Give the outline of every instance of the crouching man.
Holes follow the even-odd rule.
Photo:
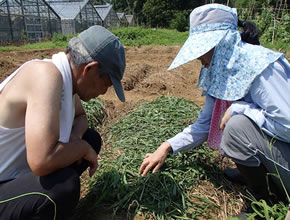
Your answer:
[[[80,194],[80,181],[79,177],[84,170],[89,167],[89,174],[93,175],[98,166],[98,154],[101,148],[101,136],[93,129],[88,128],[87,118],[80,100],[86,101],[105,93],[112,84],[120,101],[125,101],[121,80],[125,69],[125,51],[118,38],[106,29],[100,26],[92,26],[69,41],[66,53],[61,52],[52,56],[52,59],[40,60],[33,60],[25,63],[0,84],[0,219],[6,220],[53,219],[64,220],[69,218],[78,202]]]

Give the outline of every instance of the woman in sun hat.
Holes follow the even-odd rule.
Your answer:
[[[225,173],[229,179],[235,182],[245,183],[257,199],[269,199],[266,177],[266,173],[276,173],[276,167],[289,194],[290,190],[290,116],[288,112],[290,108],[290,69],[289,64],[284,55],[259,46],[258,31],[253,23],[239,21],[236,9],[218,4],[207,4],[193,10],[190,16],[190,33],[188,38],[169,68],[171,70],[198,58],[201,62],[202,66],[197,87],[203,87],[202,95],[206,96],[205,104],[196,122],[186,128],[174,137],[164,142],[154,153],[146,155],[139,171],[144,177],[152,168],[154,174],[164,162],[168,153],[175,153],[191,149],[207,140],[209,146],[217,147],[222,154],[231,158],[236,164],[238,168]],[[280,180],[274,179],[269,188],[278,188],[277,193],[284,193]],[[244,28],[242,32],[238,31],[238,27]]]

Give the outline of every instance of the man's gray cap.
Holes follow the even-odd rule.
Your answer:
[[[125,54],[125,50],[118,37],[117,37],[105,28],[99,25],[95,25],[80,33],[78,37],[88,52],[91,57],[95,60],[99,62],[101,68],[104,72],[109,74],[111,80],[116,93],[120,100],[123,102],[125,101],[124,91],[121,82],[125,69],[126,65]]]

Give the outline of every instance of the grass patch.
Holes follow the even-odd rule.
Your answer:
[[[119,37],[123,45],[128,46],[153,45],[182,45],[188,37],[188,32],[179,32],[175,30],[163,29],[156,29],[137,27],[129,27],[125,28],[115,28],[111,29],[112,33]],[[68,42],[74,35],[70,35],[68,36],[60,34],[55,33],[51,41],[46,41],[35,43],[30,43],[19,46],[8,46],[0,47],[0,51],[18,50],[39,49],[52,49],[50,48],[61,49],[66,48]]]
[[[215,151],[208,148],[200,147],[182,154],[180,153],[168,157],[164,165],[159,172],[142,177],[138,174],[138,170],[146,153],[154,151],[162,142],[182,130],[186,125],[191,123],[196,120],[200,109],[198,105],[192,102],[181,98],[162,96],[151,102],[142,104],[109,128],[107,132],[108,142],[112,144],[114,150],[104,152],[100,166],[96,174],[93,178],[89,194],[80,202],[79,211],[80,217],[75,219],[89,219],[100,210],[110,210],[113,219],[117,213],[125,212],[127,216],[142,215],[146,218],[163,219],[194,219],[199,216],[210,218],[211,211],[217,208],[213,203],[206,199],[201,197],[195,197],[195,203],[190,198],[190,191],[198,184],[200,180],[209,178],[212,173],[217,173],[217,168],[214,162],[215,155]]]
[[[290,49],[289,44],[290,43],[286,43],[281,41],[274,41],[273,43],[261,40],[261,45],[267,48],[271,49],[275,51],[278,51],[285,54],[286,56],[290,53],[288,53]],[[289,59],[290,57],[286,57]]]
[[[68,42],[74,35],[66,35],[54,33],[52,39],[49,41],[45,41],[34,43],[28,43],[18,46],[8,46],[0,47],[0,51],[20,50],[28,50],[47,49],[62,49],[67,47]]]
[[[148,28],[136,27],[128,27],[126,28],[121,28],[111,29],[111,30],[114,34],[120,38],[122,43],[127,46],[131,46],[152,45],[181,45],[185,42],[188,37],[189,32],[179,32],[175,30],[165,29]]]
[[[30,43],[19,46],[8,46],[0,47],[0,51],[4,51],[21,50],[26,50],[47,49],[51,49],[56,48],[56,49],[60,48],[64,48],[58,45],[57,45],[51,41],[44,41],[46,42]]]
[[[188,31],[186,32],[179,32],[175,30],[169,29],[143,28],[144,27],[124,27],[120,28],[114,28],[110,29],[115,35],[119,37],[123,45],[128,46],[154,45],[166,45],[170,46],[175,45],[183,45],[189,35]],[[60,34],[55,33],[51,41],[46,41],[30,44],[30,43],[19,46],[8,46],[0,47],[0,51],[20,50],[43,49],[62,49],[67,47],[67,43],[72,37],[77,35],[70,35],[68,36]],[[279,41],[274,41],[274,43],[268,42],[261,36],[261,42],[265,47],[276,50],[286,53],[289,51],[289,45],[287,42]]]

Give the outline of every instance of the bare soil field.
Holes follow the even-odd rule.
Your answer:
[[[180,49],[180,46],[142,46],[140,47],[126,47],[126,53],[127,65],[123,81],[123,85],[125,90],[126,102],[124,103],[120,102],[116,96],[113,89],[111,87],[106,94],[100,97],[104,101],[108,115],[108,119],[109,123],[118,119],[134,108],[139,102],[150,101],[162,95],[172,95],[178,97],[182,97],[193,101],[202,106],[205,98],[201,96],[201,90],[196,88],[201,65],[197,60],[171,71],[167,71],[167,69]],[[193,194],[207,196],[212,202],[221,207],[220,212],[215,214],[217,219],[224,219],[229,215],[233,215],[239,212],[243,204],[243,200],[235,186],[232,191],[226,191],[221,188],[217,189],[209,181],[203,181]],[[33,59],[37,59],[50,58],[52,54],[59,52],[60,50],[51,49],[47,50],[9,51],[0,53],[0,82],[22,64],[27,61]],[[82,197],[86,195],[86,186],[87,182],[83,176]],[[95,219],[107,219],[109,218],[98,216],[100,217]],[[223,162],[220,167],[228,165]],[[142,219],[137,216],[136,219]]]
[[[141,47],[126,47],[126,56],[127,64],[125,74],[123,80],[123,84],[125,91],[127,102],[123,104],[119,102],[112,89],[108,91],[108,93],[100,98],[107,101],[111,101],[114,106],[114,109],[118,112],[127,109],[126,105],[133,105],[141,100],[151,100],[161,95],[172,95],[189,99],[199,104],[202,104],[204,99],[200,97],[201,91],[195,88],[198,78],[200,67],[200,63],[196,61],[172,71],[167,71],[167,69],[181,47],[177,46],[143,46]],[[37,59],[50,58],[52,54],[56,53],[61,50],[50,49],[46,50],[36,50],[16,51],[0,52],[0,82],[8,75],[25,62],[32,59]]]

